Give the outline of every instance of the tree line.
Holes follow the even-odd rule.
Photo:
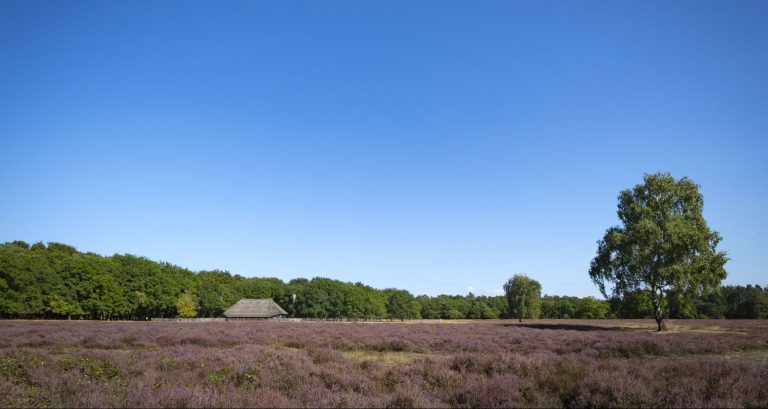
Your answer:
[[[79,252],[73,247],[62,243],[34,244],[16,241],[0,244],[0,318],[117,319],[144,320],[150,317],[217,317],[241,298],[271,298],[294,317],[331,318],[462,319],[490,319],[518,317],[511,310],[506,296],[459,295],[415,296],[404,289],[376,289],[359,282],[353,283],[319,277],[310,279],[298,278],[285,282],[277,278],[245,277],[218,270],[196,272],[168,263],[158,262],[128,254],[108,256]],[[684,304],[671,303],[671,316],[683,318],[768,318],[768,291],[758,286],[725,286],[720,291]],[[537,318],[645,318],[654,316],[647,294],[639,291],[620,298],[601,300],[591,297],[541,296]]]

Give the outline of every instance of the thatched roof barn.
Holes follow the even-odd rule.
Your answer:
[[[289,314],[271,299],[241,299],[235,304],[223,313],[227,320],[269,319],[270,318],[284,318]]]

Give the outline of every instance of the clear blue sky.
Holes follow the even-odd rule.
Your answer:
[[[676,177],[688,176],[701,185],[708,224],[724,236],[721,246],[730,255],[728,284],[768,283],[765,261],[768,239],[768,2],[764,1],[509,1],[491,2],[407,1],[291,2],[275,1],[2,1],[0,8],[0,241],[57,241],[102,254],[131,253],[197,270],[218,268],[246,276],[327,277],[430,294],[494,294],[511,275],[521,272],[541,281],[545,294],[599,295],[586,272],[604,230],[617,223],[617,193],[642,181],[643,172],[669,171]]]

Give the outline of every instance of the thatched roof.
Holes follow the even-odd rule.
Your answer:
[[[228,318],[269,318],[281,315],[287,315],[287,312],[283,309],[271,299],[241,299],[241,300],[224,312],[223,315]]]

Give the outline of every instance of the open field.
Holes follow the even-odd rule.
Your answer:
[[[654,323],[649,320],[539,320],[519,324],[515,321],[482,321],[451,323],[387,323],[373,324],[262,322],[223,322],[199,323],[61,321],[0,321],[0,406],[113,407],[476,407],[541,406],[546,407],[621,406],[712,407],[768,406],[768,321],[669,321],[670,333],[653,333]]]

